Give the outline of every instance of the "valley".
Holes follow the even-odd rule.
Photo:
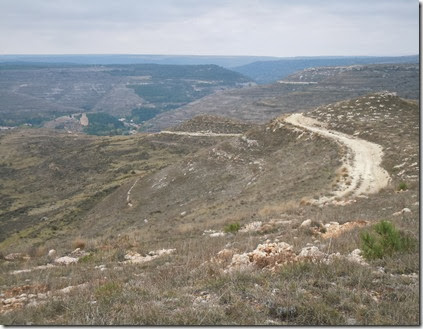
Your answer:
[[[21,126],[0,132],[0,324],[67,325],[354,325],[415,325],[419,323],[419,184],[419,141],[418,64],[368,64],[343,67],[308,68],[273,84],[255,86],[250,79],[213,66],[194,67],[161,71],[158,66],[100,67],[74,67],[62,69],[61,74],[75,80],[77,70],[90,84],[77,90],[60,86],[65,80],[56,80],[43,93],[34,86],[24,86],[24,77],[7,83],[6,78],[14,69],[1,71],[4,97],[10,116],[25,113],[30,105],[14,107],[13,101],[49,105],[64,114],[87,113],[87,121],[100,108],[111,115],[129,115],[138,101],[151,109],[160,109],[160,113],[139,123],[143,129],[131,135],[95,136],[84,133],[84,129]],[[31,71],[57,77],[59,73],[51,69],[33,68],[12,73],[25,76]],[[388,234],[396,239],[396,246],[380,250],[376,249]],[[166,92],[176,86],[180,92],[167,99]],[[110,74],[109,85],[97,82]],[[142,96],[146,89],[161,91]],[[203,69],[217,74],[206,78]],[[91,101],[90,109],[82,108]]]

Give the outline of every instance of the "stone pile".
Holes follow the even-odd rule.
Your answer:
[[[228,259],[232,257],[229,264],[224,270],[225,273],[230,273],[234,271],[241,271],[259,269],[266,269],[274,272],[278,268],[291,263],[302,262],[309,262],[330,264],[336,259],[343,259],[363,265],[368,265],[361,255],[360,249],[356,249],[347,255],[343,256],[339,253],[335,253],[329,254],[322,251],[317,247],[312,245],[302,248],[298,254],[293,250],[293,246],[283,242],[268,242],[258,245],[256,249],[251,252],[239,254],[227,249],[220,251],[211,261],[218,264],[223,264],[228,263]]]

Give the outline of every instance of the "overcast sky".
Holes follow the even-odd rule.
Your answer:
[[[341,55],[409,55],[419,53],[419,4],[416,0],[201,0],[0,0],[0,54],[166,54],[221,55],[298,56]]]

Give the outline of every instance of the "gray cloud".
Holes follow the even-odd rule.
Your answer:
[[[418,2],[411,0],[376,0],[370,1],[306,0],[163,0],[154,2],[138,0],[0,0],[0,53],[139,53],[174,54],[255,55],[283,56],[342,55],[401,55],[418,53]]]

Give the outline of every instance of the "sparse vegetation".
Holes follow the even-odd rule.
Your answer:
[[[400,182],[398,186],[398,190],[400,191],[404,191],[408,189],[408,185],[404,182]]]
[[[237,223],[231,223],[225,226],[224,228],[224,232],[227,233],[236,233],[240,230],[241,226],[240,223],[236,222]]]
[[[402,120],[393,119],[396,129],[390,129],[391,119],[379,112],[371,117],[372,135],[366,135],[365,110],[350,110],[357,118],[346,120],[343,106],[356,106],[356,100],[337,104],[327,123],[348,134],[359,133],[384,147],[384,168],[391,168],[392,184],[379,192],[350,200],[339,198],[336,202],[349,201],[341,205],[332,204],[317,206],[307,200],[331,194],[337,174],[342,173],[341,153],[336,144],[316,135],[301,133],[280,125],[277,120],[263,126],[246,127],[236,122],[201,118],[179,125],[195,132],[194,126],[239,131],[256,144],[251,146],[241,137],[196,137],[162,134],[104,137],[60,134],[56,131],[22,129],[0,133],[0,154],[5,155],[1,164],[0,221],[0,294],[0,322],[6,324],[29,325],[313,325],[417,325],[419,321],[419,203],[418,184],[412,179],[418,172],[418,108],[395,97],[384,99],[371,95],[358,100],[396,104],[404,111]],[[267,267],[282,259],[275,257],[256,262],[256,267],[231,272],[227,270],[234,256],[250,252],[268,241],[288,244],[296,256],[305,248],[316,248],[325,255],[320,262],[311,258],[301,262],[292,261],[272,270]],[[332,228],[350,221],[361,221],[361,224],[332,235]],[[67,266],[58,264],[53,260],[64,256],[79,257],[78,261]],[[398,193],[397,185],[406,180],[408,187],[404,193]],[[360,256],[371,255],[366,264],[350,256]],[[131,263],[127,259],[137,253],[143,261]],[[324,122],[326,112],[321,109],[315,115]],[[262,247],[262,256],[271,251]],[[223,229],[237,234],[221,234]],[[80,253],[73,253],[75,248],[85,249]],[[170,254],[159,252],[175,248]],[[248,223],[254,229],[244,231]]]

